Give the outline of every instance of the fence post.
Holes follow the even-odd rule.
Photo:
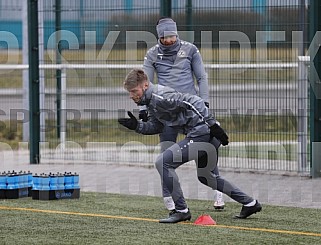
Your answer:
[[[55,31],[56,45],[57,43],[56,50],[56,64],[61,64],[61,49],[62,51],[61,42],[61,15],[61,0],[55,0]],[[57,110],[57,135],[58,139],[60,136],[60,128],[59,126],[60,118],[61,112],[60,114],[61,108],[60,102],[61,100],[61,70],[57,68],[56,73],[56,80],[57,106],[56,104]]]
[[[298,128],[297,126],[298,134],[298,172],[301,173],[305,171],[308,167],[307,160],[307,156],[308,134],[308,102],[308,66],[309,56],[298,56],[298,113],[297,111],[298,119]]]
[[[22,46],[23,64],[28,64],[28,10],[28,2],[26,1],[22,1],[22,36],[23,38],[22,43],[23,41]],[[23,96],[23,108],[27,111],[29,111],[29,80],[28,82],[29,77],[29,73],[28,69],[24,69],[22,72],[23,90],[24,91]],[[30,126],[29,122],[24,122],[23,125],[23,139],[22,137],[23,142],[25,142],[29,141],[30,127]]]
[[[171,17],[171,0],[160,0],[160,15],[162,16]]]
[[[38,164],[40,161],[39,147],[40,137],[40,119],[39,96],[39,51],[38,28],[38,0],[28,0],[28,36],[29,40],[28,44],[29,56],[29,92],[30,114],[30,164]]]
[[[192,43],[194,42],[194,32],[192,31],[193,27],[193,15],[192,17],[193,9],[192,0],[187,0],[186,7],[186,27],[188,32],[187,34],[187,38],[185,39],[183,39]]]
[[[39,28],[38,32],[39,36],[39,65],[44,64],[45,60],[44,56],[45,52],[44,51],[45,47],[44,40],[44,3],[43,1],[39,1],[38,10],[39,14],[38,22],[39,20]],[[40,80],[39,88],[40,92],[39,97],[40,107],[40,111],[44,111],[42,110],[45,109],[45,70],[43,69],[39,69],[39,82]],[[44,113],[40,113],[40,129],[41,127],[40,136],[40,140],[41,142],[45,142],[46,130],[45,115]]]
[[[309,27],[310,27],[309,33],[310,45],[309,50],[310,54],[317,54],[310,61],[310,65],[316,69],[310,69],[309,75],[310,91],[310,130],[311,160],[311,169],[310,173],[312,178],[321,177],[321,162],[320,155],[321,149],[317,147],[321,147],[321,92],[321,83],[320,79],[321,73],[321,52],[318,52],[320,45],[320,41],[313,42],[315,36],[320,29],[321,25],[321,2],[317,0],[310,0],[310,14],[309,12],[310,23]]]
[[[61,91],[60,112],[59,110],[60,117],[60,121],[58,122],[60,125],[60,142],[62,147],[64,148],[65,146],[67,130],[67,122],[66,124],[67,119],[67,115],[66,96],[66,88],[67,90],[66,83],[67,77],[66,72],[66,68],[62,68],[61,73]]]

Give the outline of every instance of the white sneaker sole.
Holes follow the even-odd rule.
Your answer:
[[[219,204],[219,205],[215,203],[214,202],[214,206],[213,204],[215,210],[223,210],[225,206],[225,204]]]

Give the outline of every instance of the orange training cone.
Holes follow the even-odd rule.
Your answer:
[[[216,225],[216,221],[212,219],[210,215],[202,215],[200,216],[195,220],[194,224],[197,225]]]

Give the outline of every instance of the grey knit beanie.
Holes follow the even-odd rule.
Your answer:
[[[157,35],[158,33],[158,38],[161,38],[167,36],[178,35],[177,33],[177,29],[176,22],[175,22],[170,18],[166,18],[159,20],[159,22],[157,26],[156,25]]]

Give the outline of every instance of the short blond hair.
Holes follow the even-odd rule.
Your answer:
[[[124,88],[129,91],[131,89],[136,87],[140,84],[141,84],[146,81],[148,81],[148,78],[144,71],[141,69],[132,69],[127,75],[123,83]]]

